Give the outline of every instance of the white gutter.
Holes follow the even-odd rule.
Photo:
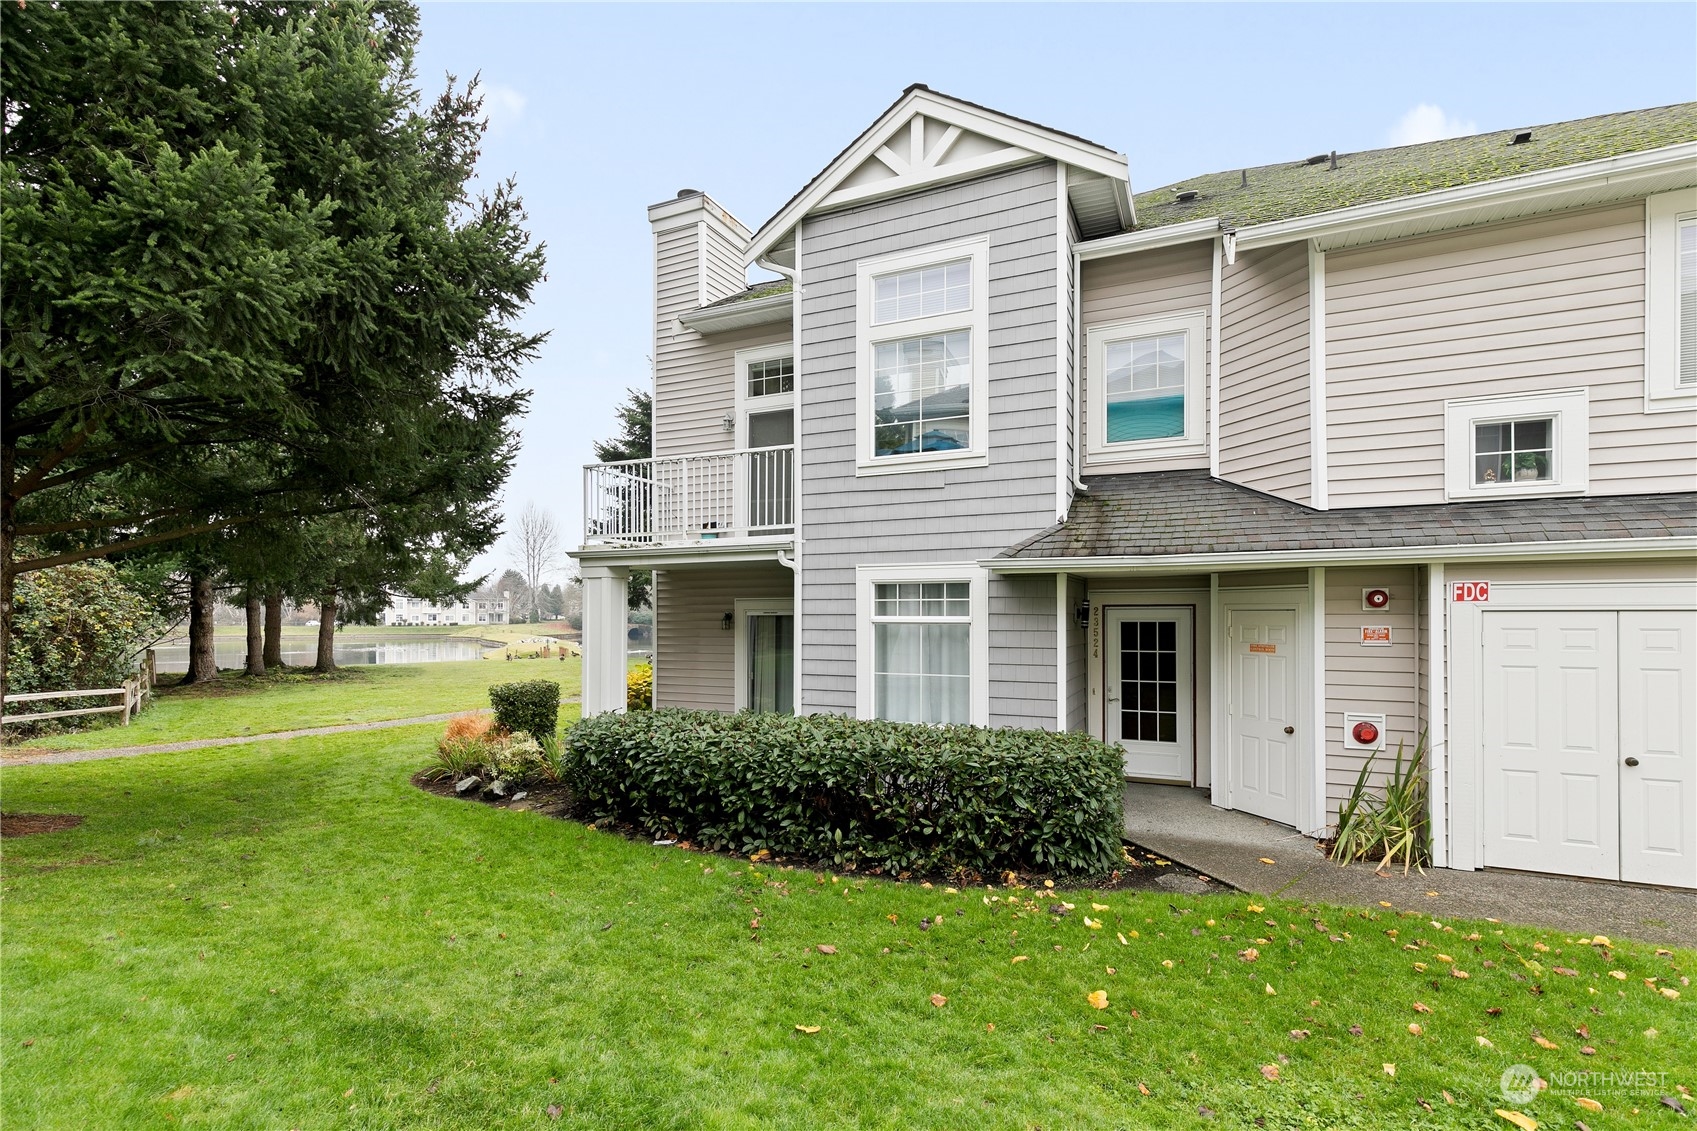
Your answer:
[[[1218,216],[1201,219],[1079,242],[1075,247],[1080,259],[1087,260],[1176,245],[1219,236],[1221,225]]]
[[[567,555],[583,564],[624,565],[663,568],[669,565],[701,565],[731,562],[742,563],[774,560],[781,564],[794,553],[794,540],[790,535],[767,537],[745,537],[733,539],[709,540],[660,546],[585,545]]]
[[[705,307],[679,315],[677,320],[684,326],[702,333],[712,333],[729,329],[780,322],[789,316],[794,297],[793,290],[715,307]],[[782,268],[772,265],[771,269],[783,272]]]
[[[1697,552],[1697,537],[1678,536],[1661,538],[1579,540],[1516,544],[1458,544],[1424,546],[1368,547],[1315,550],[1285,550],[1157,555],[1033,558],[990,558],[976,562],[980,567],[999,574],[1045,574],[1058,572],[1103,575],[1254,570],[1288,565],[1365,565],[1395,562],[1417,563],[1433,561],[1532,561],[1562,558],[1654,558],[1686,556]]]
[[[1481,206],[1510,204],[1562,191],[1597,187],[1671,171],[1690,170],[1697,159],[1697,142],[1689,142],[1630,154],[1388,200],[1327,211],[1313,215],[1240,228],[1236,236],[1240,249],[1281,244],[1304,238],[1317,238],[1385,221],[1418,217],[1439,217],[1447,213],[1474,209]]]

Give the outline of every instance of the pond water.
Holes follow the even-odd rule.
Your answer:
[[[338,665],[404,664],[480,659],[485,645],[477,639],[462,637],[367,637],[338,633],[335,639],[334,658]],[[284,636],[282,643],[283,662],[289,666],[310,666],[316,662],[316,638],[303,636]],[[186,641],[160,644],[156,649],[156,670],[161,673],[181,673],[188,669],[188,647]],[[220,637],[215,645],[218,668],[240,668],[245,664],[246,640]]]

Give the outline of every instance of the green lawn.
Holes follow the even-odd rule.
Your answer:
[[[1560,1085],[1524,1107],[1549,1127],[1686,1127],[1656,1096],[1697,1085],[1697,1029],[1692,992],[1679,982],[1697,959],[1619,940],[1610,953],[1556,933],[1481,923],[1436,924],[1417,912],[1306,907],[1267,899],[906,887],[650,846],[565,821],[428,796],[407,784],[438,728],[422,727],[98,762],[3,769],[6,811],[80,813],[88,821],[72,830],[4,842],[0,1121],[6,1128],[743,1127],[1497,1127],[1498,1078],[1517,1061],[1540,1071],[1667,1072],[1657,1091],[1629,1098],[1598,1088],[1605,1112],[1583,1111]],[[1667,1000],[1645,978],[1684,994]]]
[[[216,684],[161,688],[152,705],[127,727],[110,726],[26,743],[32,749],[98,749],[411,717],[489,706],[487,690],[491,684],[521,679],[550,679],[561,683],[563,696],[574,697],[580,693],[581,661],[575,657],[564,660],[476,661],[346,667],[331,677],[316,676],[300,669],[254,681],[237,673],[225,673]]]

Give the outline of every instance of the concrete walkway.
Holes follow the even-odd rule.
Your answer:
[[[376,730],[447,721],[459,714],[488,712],[490,707],[398,719],[308,728],[231,737],[212,738],[160,744],[72,751],[52,751],[39,753],[7,754],[0,758],[0,765],[58,764],[247,744],[258,742]]]
[[[1244,891],[1342,905],[1375,906],[1381,901],[1442,917],[1492,918],[1583,934],[1600,934],[1697,949],[1697,892],[1504,871],[1432,869],[1403,876],[1398,869],[1385,878],[1359,863],[1341,869],[1324,857],[1314,842],[1291,828],[1249,814],[1213,808],[1205,790],[1128,782],[1126,789],[1125,838],[1198,872]]]

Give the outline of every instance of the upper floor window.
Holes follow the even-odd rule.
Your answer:
[[[1446,489],[1451,500],[1582,493],[1588,488],[1588,394],[1585,388],[1518,396],[1471,398],[1446,402]]]
[[[793,356],[778,357],[749,362],[746,368],[746,394],[749,398],[792,393],[794,389],[794,365]]]
[[[1686,189],[1649,197],[1647,204],[1646,278],[1646,406],[1650,411],[1693,407],[1697,402],[1697,189]]]
[[[988,244],[983,240],[862,261],[857,267],[858,472],[868,474],[921,467],[956,466],[985,463],[987,450]]]
[[[1089,432],[1087,450],[1108,460],[1154,458],[1201,452],[1204,444],[1203,399],[1206,339],[1206,313],[1198,311],[1092,327],[1088,335]]]

